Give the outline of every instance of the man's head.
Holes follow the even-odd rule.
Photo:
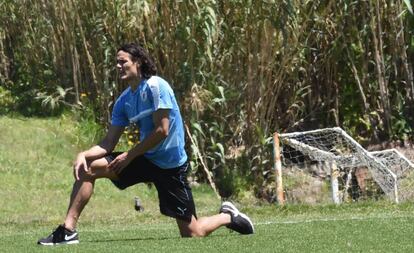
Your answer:
[[[132,80],[138,78],[145,78],[147,79],[156,74],[157,70],[154,62],[146,51],[140,46],[134,43],[130,43],[122,46],[117,50],[117,67],[119,71],[120,78],[125,81]]]

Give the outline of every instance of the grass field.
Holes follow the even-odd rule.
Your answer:
[[[48,234],[63,220],[72,183],[71,162],[77,151],[76,124],[68,117],[49,119],[33,119],[0,117],[0,252],[198,252],[414,252],[414,208],[411,202],[398,205],[387,202],[369,202],[349,204],[338,206],[329,205],[321,206],[289,205],[281,207],[264,203],[254,199],[247,193],[245,197],[236,200],[236,204],[253,219],[256,227],[256,234],[249,236],[241,236],[222,228],[205,238],[180,239],[175,221],[159,214],[156,190],[145,185],[139,185],[121,192],[112,186],[110,182],[103,180],[96,183],[95,194],[81,217],[79,228],[81,244],[49,248],[35,245],[38,239]],[[199,216],[215,214],[221,204],[207,186],[202,185],[194,188],[194,195]],[[133,196],[139,196],[145,208],[144,212],[136,212],[133,208]]]

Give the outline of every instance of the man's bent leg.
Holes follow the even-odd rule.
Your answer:
[[[180,219],[176,219],[180,231],[181,237],[203,237],[208,235],[212,232],[219,228],[219,227],[227,225],[231,223],[231,215],[224,213],[219,214],[208,217],[203,217],[196,219],[193,215],[190,222],[185,221]]]
[[[75,230],[78,219],[83,209],[89,200],[93,192],[94,183],[97,178],[119,179],[116,174],[107,168],[108,163],[106,159],[102,158],[94,161],[88,164],[89,168],[87,172],[80,170],[80,179],[74,182],[69,205],[64,225],[60,225],[48,236],[38,240],[38,244],[43,245],[50,245],[73,244],[79,243],[78,234],[76,230]]]
[[[91,197],[93,193],[95,179],[102,178],[116,179],[118,178],[116,174],[107,168],[108,162],[105,158],[101,158],[92,162],[89,166],[89,172],[80,171],[80,180],[76,180],[73,186],[68,209],[66,217],[64,224],[65,228],[70,230],[74,230],[80,215],[83,209],[86,205]]]

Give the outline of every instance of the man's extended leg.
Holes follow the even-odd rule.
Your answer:
[[[185,221],[180,219],[176,219],[180,231],[181,237],[201,237],[206,236],[220,227],[225,226],[230,229],[236,231],[241,234],[254,234],[254,227],[252,222],[249,217],[245,214],[239,211],[232,203],[228,202],[223,202],[218,215],[207,217],[203,217],[196,219],[193,215],[190,222]]]
[[[191,221],[192,222],[188,222],[180,219],[176,219],[180,231],[181,237],[203,237],[208,235],[220,227],[231,223],[231,215],[224,213],[219,214],[208,217],[203,217],[196,219],[193,215]]]

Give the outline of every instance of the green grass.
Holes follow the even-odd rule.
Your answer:
[[[44,119],[0,117],[0,230],[0,252],[224,252],[398,252],[414,252],[414,208],[411,202],[398,205],[387,202],[364,202],[337,206],[331,205],[318,206],[292,205],[281,207],[260,202],[245,194],[243,198],[237,200],[238,204],[255,221],[256,233],[251,236],[241,236],[235,233],[231,233],[225,228],[221,228],[206,238],[180,239],[175,221],[159,214],[156,190],[145,185],[139,185],[120,192],[107,180],[97,181],[95,189],[95,193],[80,219],[79,229],[81,244],[49,248],[35,245],[38,239],[48,234],[63,220],[73,179],[71,167],[72,160],[78,150],[77,126],[70,117],[65,117]],[[217,212],[220,203],[208,186],[202,185],[194,188],[194,195],[199,216],[209,215]],[[140,196],[145,209],[144,213],[133,210],[133,196]]]

